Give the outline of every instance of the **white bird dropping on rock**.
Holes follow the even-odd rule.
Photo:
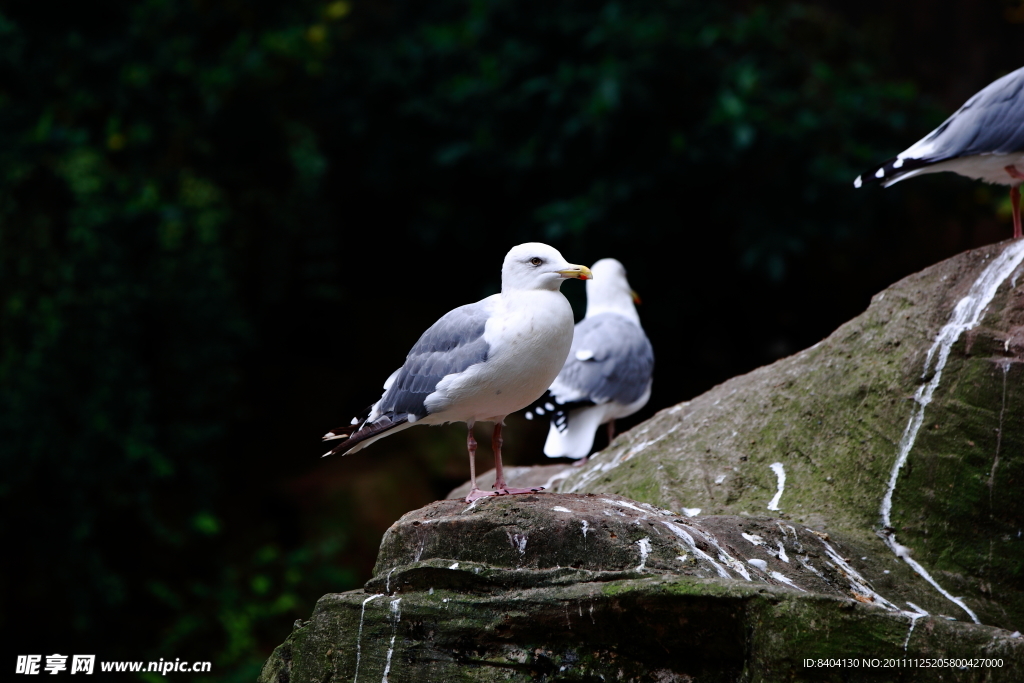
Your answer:
[[[775,472],[777,479],[777,491],[775,495],[767,505],[767,510],[776,511],[780,509],[778,504],[783,494],[785,485],[786,477],[783,463],[779,462],[770,464],[770,468]]]
[[[526,243],[509,250],[502,266],[502,293],[456,308],[442,317],[421,336],[406,358],[405,363],[386,380],[382,397],[361,417],[348,426],[328,432],[322,439],[343,441],[325,455],[355,452],[379,439],[417,424],[436,425],[452,422],[467,422],[472,490],[467,499],[467,503],[488,495],[536,492],[540,487],[520,489],[506,487],[500,455],[502,421],[508,414],[522,409],[543,394],[563,365],[572,343],[573,321],[571,306],[558,289],[565,279],[588,280],[593,276],[589,267],[569,264],[556,249],[542,243]],[[494,422],[492,442],[496,471],[495,492],[480,492],[475,482],[475,459],[476,443],[471,429],[476,422]]]

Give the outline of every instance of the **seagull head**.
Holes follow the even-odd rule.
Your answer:
[[[521,289],[543,289],[557,291],[564,280],[569,279],[589,280],[594,277],[589,267],[568,263],[554,247],[540,243],[525,243],[512,248],[505,257],[502,269],[502,291]]]
[[[631,288],[627,280],[625,267],[617,260],[610,257],[597,261],[592,267],[593,279],[587,282],[587,306],[586,317],[608,312],[616,313],[632,319],[639,324],[639,317],[633,304],[640,303],[639,296]]]

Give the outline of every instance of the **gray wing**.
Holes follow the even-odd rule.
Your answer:
[[[1024,67],[993,82],[970,98],[962,107],[928,135],[895,157],[857,177],[854,182],[856,188],[864,184],[881,181],[886,188],[912,172],[942,161],[983,154],[1006,154],[1024,150]]]
[[[935,161],[979,154],[1003,154],[1024,150],[1024,67],[995,81],[969,99],[962,107],[935,130],[914,147],[921,147],[924,154],[918,158],[929,161]]]
[[[624,317],[613,313],[603,313],[583,320],[576,325],[570,353],[562,370],[552,385],[551,392],[564,400],[589,400],[595,403],[610,401],[626,404],[634,402],[644,394],[651,380],[654,362],[653,349],[641,327]],[[588,352],[592,354],[587,360],[580,360],[577,352]]]
[[[489,316],[490,307],[482,301],[454,309],[442,317],[424,333],[413,347],[391,386],[382,398],[379,408],[381,413],[410,414],[420,419],[429,413],[423,402],[435,389],[439,381],[447,375],[464,371],[472,365],[486,361],[489,353],[489,345],[483,338],[485,326]]]

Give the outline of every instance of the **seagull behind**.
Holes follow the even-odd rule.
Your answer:
[[[643,330],[634,304],[639,299],[629,287],[624,266],[618,260],[607,258],[593,264],[594,279],[587,283],[587,308],[585,318],[575,326],[572,345],[562,370],[545,395],[532,404],[524,416],[531,420],[534,415],[549,416],[550,426],[543,452],[550,457],[586,458],[592,449],[596,430],[603,424],[608,424],[609,442],[614,434],[614,420],[630,416],[647,404],[651,393],[654,358],[651,345]]]

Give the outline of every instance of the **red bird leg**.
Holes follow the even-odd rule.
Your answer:
[[[607,428],[608,442],[610,445],[615,436],[615,422],[616,421],[612,420],[607,423]]]
[[[1013,215],[1014,227],[1014,238],[1018,239],[1022,237],[1022,233],[1020,209],[1020,193],[1019,184],[1011,186],[1010,194],[1010,198]],[[1017,170],[1016,165],[1009,165],[1004,168],[1012,178],[1019,180],[1024,180],[1024,174]]]
[[[477,447],[477,443],[473,434],[473,425],[468,425],[467,442],[467,448],[470,462],[471,482],[471,486],[473,490],[477,489],[475,474],[475,458]]]
[[[508,488],[504,478],[501,457],[501,449],[503,442],[501,434],[502,426],[501,420],[496,420],[492,437],[492,448],[494,453],[496,477],[494,487],[498,495],[515,494],[534,493],[543,490],[543,487],[523,488]]]

